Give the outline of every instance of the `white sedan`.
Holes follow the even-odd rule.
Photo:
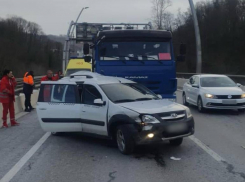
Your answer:
[[[193,75],[188,81],[188,82],[184,84],[183,89],[183,104],[186,105],[191,104],[197,106],[200,113],[206,109],[237,109],[240,111],[245,111],[245,92],[240,88],[242,84],[237,84],[232,80],[228,77],[224,75]]]

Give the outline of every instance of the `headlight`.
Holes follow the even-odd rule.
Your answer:
[[[186,108],[186,110],[187,118],[193,117],[192,116],[191,112],[189,108]]]
[[[241,96],[241,98],[245,98],[245,94],[244,92]]]
[[[209,94],[205,94],[205,97],[208,98],[215,99],[217,97],[215,95]]]
[[[150,124],[160,123],[160,121],[159,121],[154,117],[150,115],[144,115],[142,116],[142,120],[145,124],[152,123]]]

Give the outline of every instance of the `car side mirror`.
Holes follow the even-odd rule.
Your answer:
[[[243,86],[239,83],[237,83],[237,86],[239,87]]]
[[[90,56],[84,56],[84,61],[88,63],[90,63],[92,59],[92,57]]]
[[[179,51],[180,55],[185,55],[186,53],[186,44],[181,44],[180,46],[180,50]]]
[[[161,99],[162,99],[162,96],[158,94],[157,96]]]
[[[192,87],[197,88],[199,88],[199,85],[197,84],[193,84]]]
[[[84,43],[83,48],[83,53],[84,55],[88,55],[89,53],[90,47],[88,43]]]
[[[101,100],[103,99],[95,99],[94,102],[94,104],[98,106],[102,106],[106,104],[107,103]]]
[[[185,62],[185,56],[184,55],[181,55],[177,56],[177,62]]]

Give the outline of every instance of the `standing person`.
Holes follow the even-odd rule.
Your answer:
[[[50,70],[48,70],[47,73],[47,75],[41,78],[41,82],[44,81],[57,81],[58,79],[58,77],[57,76],[53,76],[53,72]]]
[[[47,73],[47,75],[41,78],[41,82],[44,81],[57,81],[58,79],[58,77],[53,76],[53,72],[50,70],[48,70]],[[51,93],[50,94],[51,90],[51,86],[47,85],[46,85],[44,89],[44,100],[45,102],[49,102],[50,101],[50,97]]]
[[[0,102],[2,103],[3,107],[3,118],[2,116],[3,122],[3,128],[7,128],[8,127],[7,122],[7,117],[8,111],[10,114],[10,118],[11,126],[15,126],[20,124],[16,122],[15,117],[14,100],[15,102],[15,90],[14,90],[17,84],[16,80],[15,79],[11,70],[5,70],[2,77],[0,87]]]
[[[29,112],[34,109],[31,104],[31,94],[33,93],[34,81],[34,72],[32,71],[28,72],[26,72],[23,79],[23,92],[25,95],[25,112]]]
[[[57,76],[55,76],[57,80],[58,78],[58,80],[62,78],[63,76],[62,72],[63,71],[59,70],[56,75]]]

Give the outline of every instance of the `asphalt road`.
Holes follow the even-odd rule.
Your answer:
[[[23,161],[23,157],[39,140],[45,134],[41,129],[37,120],[36,111],[24,116],[18,120],[22,124],[18,127],[13,127],[0,130],[0,180],[7,174],[12,174],[12,182],[42,182],[46,181],[73,182],[161,182],[165,181],[178,182],[240,182],[245,181],[245,113],[241,114],[235,111],[209,111],[200,115],[195,107],[190,107],[195,119],[196,125],[196,132],[193,139],[186,138],[181,147],[171,147],[167,142],[160,146],[156,146],[138,147],[134,154],[128,156],[122,155],[110,141],[106,140],[88,137],[78,133],[72,133],[61,136],[50,136],[22,167],[20,167],[16,174],[9,172],[18,162]],[[182,158],[178,161],[170,159],[170,157]],[[181,92],[178,92],[178,103],[181,99]],[[217,156],[223,159],[221,161],[217,160]]]

